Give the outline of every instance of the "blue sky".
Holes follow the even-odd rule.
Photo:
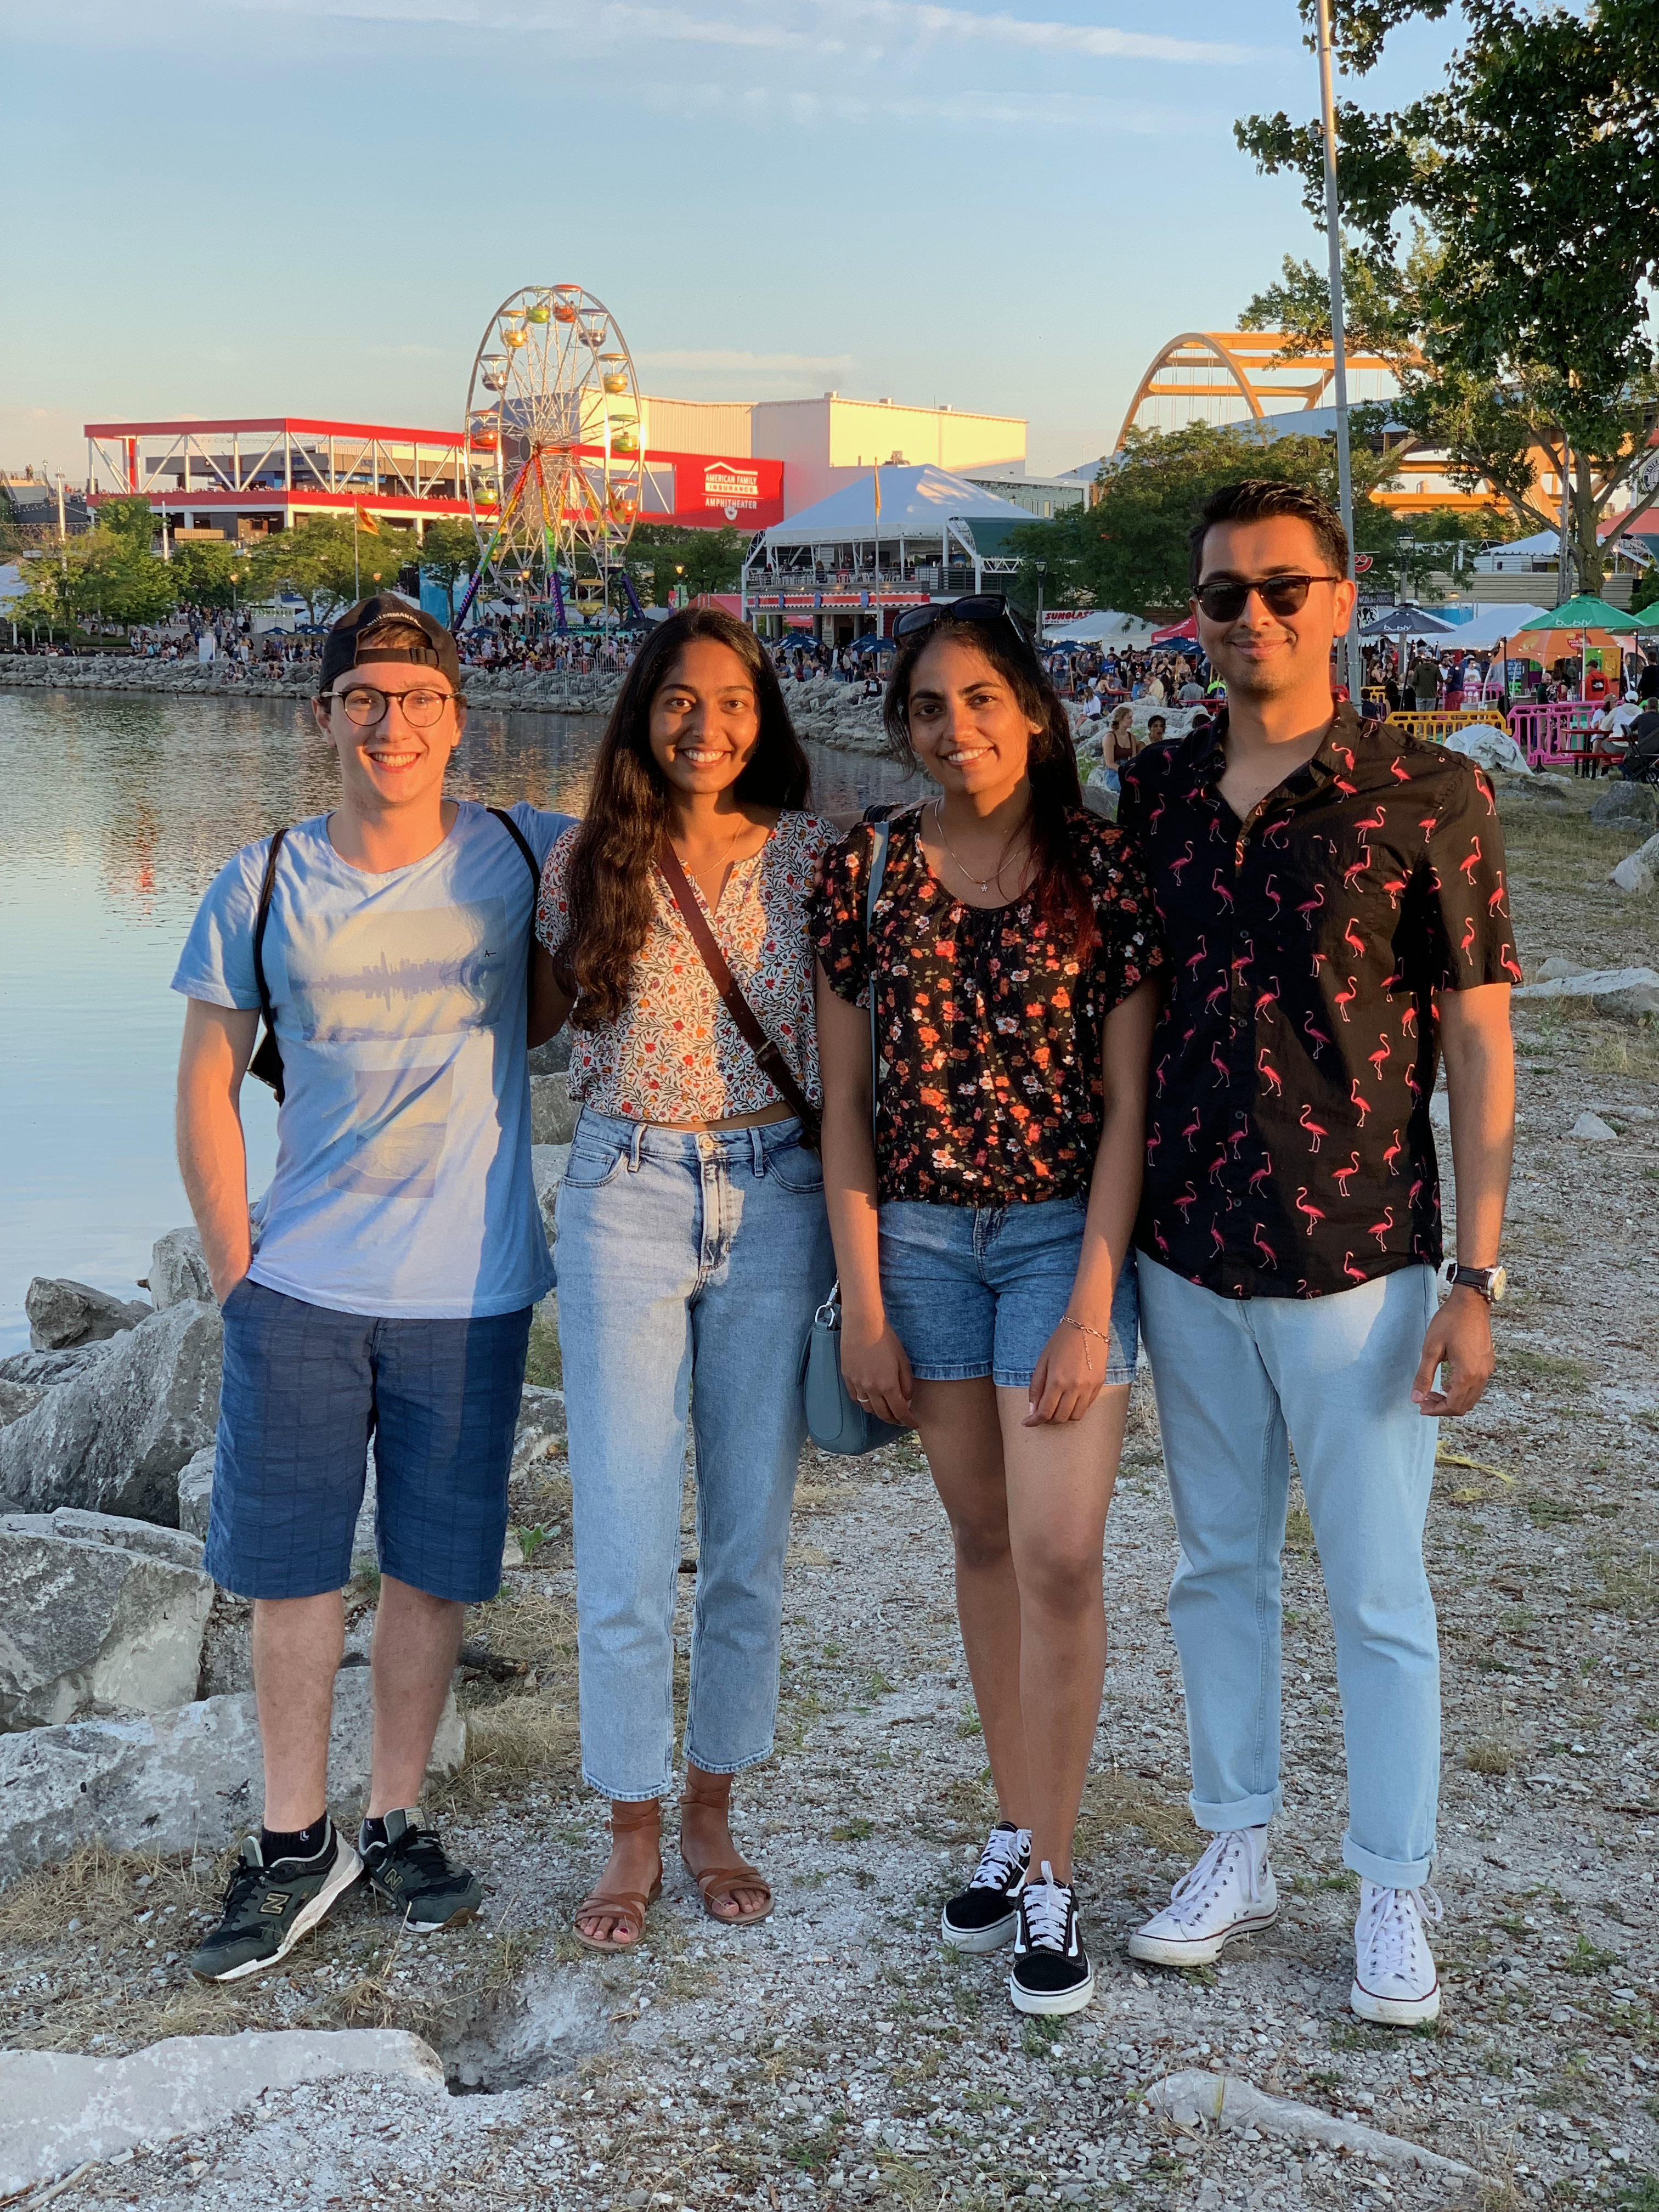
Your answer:
[[[1286,253],[1320,251],[1291,182],[1261,179],[1232,144],[1232,119],[1256,109],[1315,110],[1317,82],[1291,0],[1017,0],[923,5],[910,0],[0,0],[9,88],[0,362],[0,463],[83,469],[86,420],[289,412],[440,427],[459,419],[473,350],[495,302],[522,283],[582,282],[617,314],[648,391],[701,398],[801,397],[825,390],[1028,416],[1034,467],[1067,468],[1109,447],[1139,371],[1178,329],[1225,326]],[[1401,95],[1437,76],[1450,32],[1413,29],[1364,88],[1368,100]]]

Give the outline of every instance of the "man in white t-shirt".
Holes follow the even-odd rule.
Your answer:
[[[180,1165],[225,1324],[224,1369],[205,1567],[220,1584],[253,1601],[252,1652],[265,1776],[262,1832],[243,1844],[219,1920],[191,1962],[203,1978],[236,1979],[282,1959],[360,1874],[420,1933],[472,1917],[483,1892],[418,1814],[422,1784],[457,1656],[465,1609],[499,1589],[509,1469],[532,1306],[552,1285],[551,1265],[531,1177],[527,1042],[532,1027],[529,947],[542,862],[569,818],[520,805],[508,814],[443,797],[443,776],[465,725],[459,659],[447,630],[402,600],[376,595],[348,611],[327,637],[313,715],[339,755],[340,793],[334,810],[240,850],[204,896],[173,982],[188,1000],[178,1085]],[[328,1819],[326,1772],[332,1686],[343,1647],[343,1601],[371,1434],[375,1437],[380,1596],[372,1656],[374,1724],[368,1810],[355,1850]],[[249,1064],[278,1088],[278,1159],[270,1190],[250,1209],[238,1094]],[[253,1054],[262,1006],[270,1033]]]

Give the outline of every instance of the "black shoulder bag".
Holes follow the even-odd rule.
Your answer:
[[[248,1064],[248,1072],[271,1089],[279,1104],[284,1100],[284,1072],[276,1032],[275,1017],[263,963],[263,946],[274,886],[278,854],[288,832],[284,827],[273,834],[259,892],[253,934],[252,953],[256,982],[264,1027],[264,1034]],[[531,872],[532,884],[532,945],[533,949],[534,896],[540,890],[541,868],[528,842],[507,811],[493,806],[486,809],[508,832]]]

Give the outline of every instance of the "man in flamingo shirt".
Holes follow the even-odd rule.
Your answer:
[[[1140,840],[1170,946],[1170,994],[1154,1038],[1146,1182],[1137,1232],[1141,1307],[1182,1550],[1169,1607],[1184,1680],[1196,1821],[1214,1840],[1159,1913],[1129,1940],[1137,1959],[1198,1965],[1277,1917],[1267,1832],[1280,1794],[1280,1565],[1293,1445],[1333,1613],[1350,1788],[1343,1861],[1362,1878],[1351,2004],[1364,2019],[1405,2025],[1436,2017],[1440,1991],[1425,1922],[1441,1914],[1431,1889],[1440,1747],[1438,1639],[1421,1550],[1440,1417],[1469,1411],[1493,1370],[1490,1304],[1504,1289],[1498,1251],[1512,1152],[1514,1084],[1508,997],[1520,974],[1510,930],[1498,821],[1488,779],[1462,757],[1368,724],[1332,695],[1331,649],[1355,607],[1345,532],[1323,501],[1290,484],[1246,481],[1213,494],[1192,532],[1191,571],[1200,641],[1227,688],[1227,708],[1212,726],[1142,754],[1123,771],[1120,823]],[[1439,1182],[1428,1106],[1444,1055],[1457,1201],[1456,1265],[1442,1304]]]

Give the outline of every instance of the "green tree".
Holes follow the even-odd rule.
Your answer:
[[[148,500],[137,495],[101,500],[95,511],[98,527],[148,552],[157,533],[156,520]]]
[[[711,531],[665,525],[645,525],[635,528],[624,559],[644,599],[662,607],[671,604],[675,588],[681,586],[692,594],[730,592],[738,589],[742,562],[750,540],[747,534],[730,526]]]
[[[419,561],[419,551],[412,534],[381,520],[378,535],[362,532],[356,537],[355,563],[353,522],[347,517],[312,515],[289,531],[270,533],[254,551],[251,561],[250,595],[270,599],[284,592],[303,599],[313,625],[352,601],[359,582],[364,597],[376,588],[393,589],[404,568]],[[374,572],[380,571],[380,586],[373,583]]]
[[[175,585],[167,566],[127,535],[100,527],[36,554],[23,568],[24,594],[11,611],[14,620],[71,635],[89,619],[126,624],[154,623],[176,605]]]
[[[1421,366],[1405,368],[1397,412],[1426,445],[1444,448],[1461,482],[1489,478],[1522,528],[1558,527],[1559,507],[1539,489],[1539,449],[1568,487],[1566,530],[1579,589],[1599,590],[1612,544],[1659,496],[1659,485],[1642,495],[1603,539],[1606,511],[1638,469],[1659,417],[1659,372],[1649,320],[1651,287],[1659,276],[1659,11],[1650,0],[1594,0],[1580,9],[1518,0],[1460,0],[1466,37],[1448,64],[1443,84],[1397,110],[1370,112],[1347,100],[1338,111],[1339,175],[1344,212],[1371,289],[1420,350]],[[1318,124],[1294,124],[1284,112],[1240,121],[1237,142],[1268,173],[1300,172],[1310,212],[1323,222],[1322,144]],[[1357,76],[1373,68],[1391,31],[1413,17],[1443,18],[1452,0],[1349,0],[1337,10],[1338,49]],[[1329,343],[1317,276],[1304,263],[1246,311]],[[1418,225],[1407,254],[1397,245],[1402,220]]]
[[[229,609],[238,597],[246,598],[257,556],[233,546],[228,540],[186,539],[172,546],[171,564],[181,604],[216,610]]]
[[[419,556],[421,568],[445,587],[448,600],[450,625],[453,625],[457,591],[476,569],[480,557],[476,535],[471,522],[443,518],[426,524]]]

